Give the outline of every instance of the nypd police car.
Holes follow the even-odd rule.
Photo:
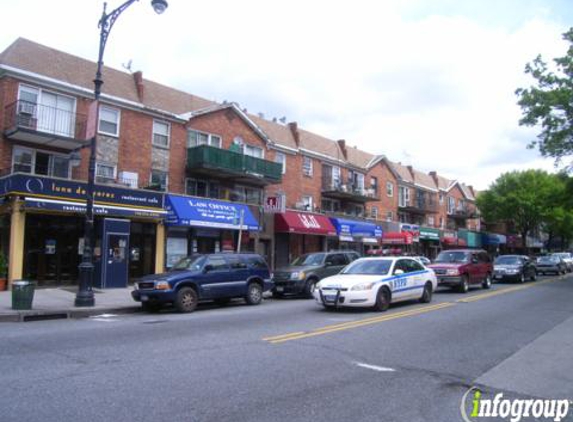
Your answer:
[[[318,304],[328,308],[347,307],[371,307],[378,311],[386,311],[391,303],[408,300],[417,299],[421,302],[426,303],[430,302],[437,285],[437,280],[433,271],[427,268],[417,260],[409,257],[378,257],[376,258],[361,258],[348,265],[337,275],[325,278],[318,283],[313,294],[315,299]]]

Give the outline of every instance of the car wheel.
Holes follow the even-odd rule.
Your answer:
[[[432,295],[433,293],[432,288],[432,284],[429,282],[427,282],[424,287],[423,293],[420,299],[421,304],[422,303],[430,303],[432,299]]]
[[[313,298],[313,293],[314,293],[317,281],[317,280],[313,278],[308,280],[307,279],[303,292],[303,296],[307,298]]]
[[[492,284],[491,277],[492,276],[488,273],[482,283],[482,287],[485,289],[490,289]]]
[[[521,273],[519,277],[519,283],[521,284],[525,283],[525,274],[523,273]]]
[[[193,288],[189,287],[183,287],[178,291],[176,296],[175,305],[178,311],[186,313],[192,312],[196,309],[198,302],[198,297],[196,292]]]
[[[469,279],[468,275],[464,275],[463,274],[461,283],[458,288],[459,292],[463,293],[467,293],[469,290]]]
[[[247,291],[247,295],[245,297],[247,304],[252,305],[259,305],[262,300],[262,293],[263,293],[261,285],[255,282],[253,282],[248,285]]]
[[[389,290],[385,287],[381,287],[378,291],[375,304],[373,309],[380,312],[385,311],[389,308],[390,304],[391,298]]]
[[[159,312],[162,306],[160,303],[152,302],[142,302],[142,310],[146,312],[152,313],[156,313]]]

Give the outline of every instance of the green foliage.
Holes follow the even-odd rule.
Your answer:
[[[0,252],[0,278],[6,278],[7,274],[7,261],[5,256],[4,253]]]
[[[515,171],[503,174],[484,192],[477,199],[477,204],[485,220],[493,222],[506,221],[512,221],[524,240],[530,232],[540,227],[550,217],[552,212],[558,204],[562,203],[565,196],[565,184],[559,175],[551,175],[541,170],[528,170],[520,172]]]
[[[540,55],[525,66],[525,73],[530,74],[536,81],[536,85],[529,88],[520,88],[515,91],[519,98],[518,103],[522,110],[522,117],[519,122],[522,126],[540,126],[541,130],[536,141],[531,142],[527,147],[532,148],[537,147],[542,155],[556,158],[557,164],[562,157],[573,154],[573,27],[562,36],[570,44],[566,56],[553,59],[555,66],[556,72],[551,71]]]

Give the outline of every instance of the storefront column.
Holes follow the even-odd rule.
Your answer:
[[[165,225],[161,222],[159,222],[156,227],[156,231],[155,264],[155,273],[157,274],[161,273],[165,271],[165,256],[166,238],[166,234]]]
[[[15,198],[12,205],[10,232],[9,257],[8,280],[8,285],[11,286],[13,281],[16,280],[21,279],[23,275],[24,253],[25,221],[26,215],[21,201],[17,198]]]

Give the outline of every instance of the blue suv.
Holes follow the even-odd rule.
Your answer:
[[[272,284],[270,271],[265,261],[259,254],[201,254],[189,256],[182,259],[166,273],[145,276],[136,282],[132,296],[134,300],[142,303],[143,309],[151,311],[160,309],[164,304],[172,304],[181,312],[193,312],[200,300],[213,300],[217,303],[224,304],[237,297],[243,297],[249,305],[255,305],[260,303],[264,292],[271,290]]]

